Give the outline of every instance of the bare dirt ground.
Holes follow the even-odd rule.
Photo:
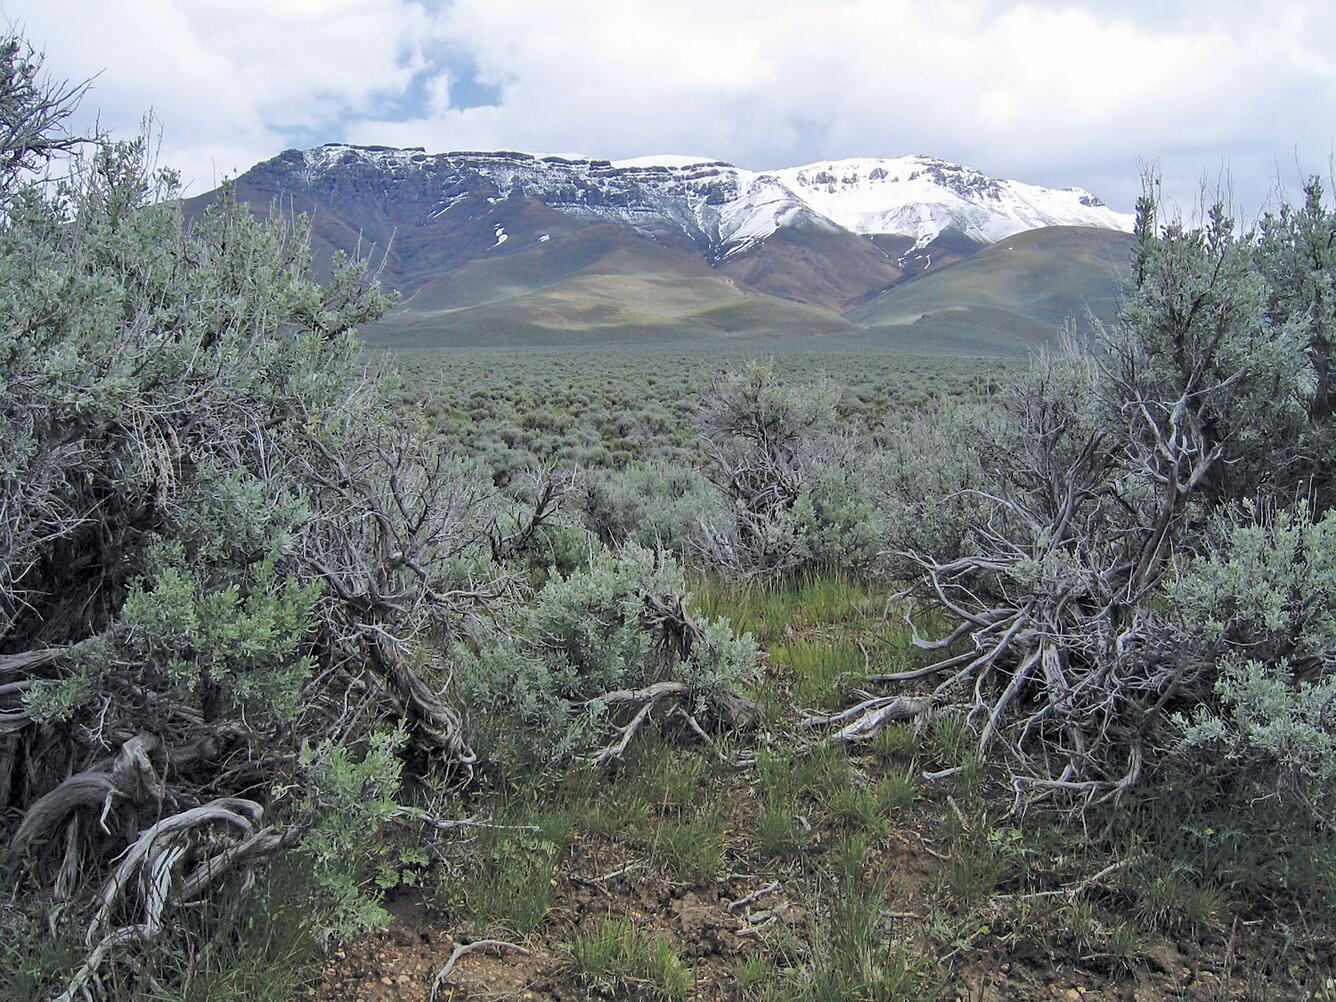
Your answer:
[[[571,872],[558,876],[551,906],[540,928],[517,943],[529,951],[526,956],[506,950],[474,952],[460,958],[436,996],[443,1000],[537,1000],[559,1002],[597,998],[652,998],[631,988],[604,994],[583,984],[567,957],[571,931],[605,916],[627,916],[639,927],[669,935],[695,974],[690,999],[714,1002],[747,998],[738,989],[735,971],[739,960],[770,947],[782,933],[801,934],[806,916],[803,900],[813,901],[810,877],[791,866],[749,857],[744,846],[730,852],[726,876],[692,883],[672,880],[646,861],[646,847],[614,838],[580,838],[571,854]],[[983,933],[955,956],[928,956],[946,972],[945,984],[923,997],[968,1002],[1012,1002],[1055,999],[1119,1002],[1222,1002],[1227,999],[1320,998],[1284,985],[1265,986],[1249,970],[1252,955],[1270,956],[1275,946],[1258,926],[1236,926],[1199,941],[1179,942],[1163,935],[1147,938],[1131,970],[1109,971],[1094,958],[1054,958],[1029,939]],[[443,917],[410,891],[392,901],[393,922],[385,932],[366,936],[330,954],[306,997],[333,1002],[426,1002],[438,973],[457,945],[474,941],[471,936],[453,937]],[[870,862],[892,878],[896,910],[886,912],[886,935],[929,946],[923,931],[941,869],[946,865],[929,834],[935,821],[929,813],[917,827],[896,832]],[[600,879],[629,866],[628,873]],[[733,904],[761,891],[747,904]]]

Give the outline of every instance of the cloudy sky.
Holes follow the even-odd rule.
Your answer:
[[[1249,217],[1264,207],[1277,178],[1293,189],[1303,173],[1328,173],[1336,139],[1336,5],[1327,0],[1113,0],[1009,2],[1003,0],[342,0],[0,0],[0,14],[47,52],[48,66],[63,78],[98,77],[83,111],[119,133],[133,131],[150,108],[162,126],[162,160],[180,168],[195,191],[287,148],[335,141],[424,147],[431,151],[497,148],[621,157],[668,152],[710,155],[757,170],[843,157],[927,153],[970,164],[994,175],[1089,188],[1119,208],[1131,207],[1141,162],[1157,162],[1168,189],[1188,208],[1202,180],[1228,179],[1237,211]]]

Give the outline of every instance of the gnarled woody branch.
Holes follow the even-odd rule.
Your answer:
[[[947,638],[929,641],[916,626],[912,600],[904,611],[914,645],[939,656],[925,667],[868,678],[878,685],[933,685],[929,692],[872,696],[837,714],[809,717],[804,726],[839,726],[832,739],[850,742],[868,737],[889,721],[910,719],[950,703],[961,706],[978,734],[978,752],[1007,762],[1017,802],[1062,794],[1083,804],[1118,796],[1140,779],[1148,741],[1162,712],[1184,683],[1183,660],[1166,648],[1165,631],[1144,598],[1160,585],[1174,540],[1181,537],[1190,502],[1225,453],[1208,435],[1202,409],[1230,380],[1203,387],[1195,373],[1173,399],[1147,399],[1115,370],[1102,372],[1103,391],[1124,402],[1120,412],[1128,423],[1121,448],[1112,448],[1110,427],[1082,420],[1080,396],[1096,384],[1092,368],[1073,360],[1075,402],[1063,402],[1061,366],[1042,358],[1032,374],[1038,388],[1012,402],[1020,426],[1002,443],[983,442],[984,454],[997,464],[995,487],[962,491],[973,499],[962,555],[942,559],[909,550],[898,555],[918,572],[915,594],[955,621]]]
[[[25,852],[33,843],[61,825],[67,816],[82,807],[100,807],[103,820],[115,798],[139,799],[148,791],[158,786],[158,777],[151,760],[151,755],[159,746],[159,740],[152,735],[142,734],[124,743],[115,757],[69,777],[29,807],[11,841],[10,853],[17,856]]]
[[[587,702],[585,707],[638,708],[629,722],[618,728],[614,741],[583,760],[594,765],[602,765],[623,755],[634,737],[651,716],[654,709],[663,706],[672,706],[684,715],[695,733],[705,733],[700,723],[686,707],[694,700],[694,692],[686,683],[675,681],[663,681],[638,689],[614,690]],[[722,726],[743,729],[754,725],[760,716],[760,707],[752,701],[731,692],[712,700],[710,707],[713,721]]]
[[[271,829],[257,829],[264,809],[256,802],[240,798],[224,798],[164,818],[141,833],[126,851],[99,894],[99,905],[85,933],[90,952],[54,1002],[70,1002],[87,994],[108,954],[125,945],[149,943],[156,939],[164,925],[166,911],[173,901],[196,900],[210,883],[226,874],[240,860],[252,862],[281,848],[288,840]],[[177,866],[193,853],[187,837],[219,826],[240,833],[241,840],[205,859],[185,880],[176,895],[172,894]],[[112,913],[124,904],[135,887],[142,888],[142,921],[108,929]],[[211,845],[213,840],[203,840],[202,845]]]

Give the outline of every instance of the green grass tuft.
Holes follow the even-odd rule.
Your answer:
[[[913,724],[905,723],[893,723],[881,727],[873,736],[869,745],[874,754],[883,759],[907,759],[913,756],[920,744],[920,738]]]
[[[889,774],[878,783],[876,793],[880,809],[885,812],[902,810],[912,805],[919,797],[919,777],[917,771],[909,768]]]
[[[571,965],[587,986],[604,994],[623,989],[647,990],[652,996],[664,999],[683,999],[688,997],[695,983],[692,971],[682,960],[670,940],[660,935],[639,932],[629,919],[604,918],[588,930],[577,931],[568,948]]]
[[[756,844],[760,851],[769,856],[781,858],[792,858],[805,850],[810,840],[810,833],[797,822],[791,807],[776,803],[767,803],[757,815],[754,831]]]
[[[722,861],[725,830],[720,816],[711,814],[688,822],[664,821],[656,832],[650,854],[659,866],[679,879],[691,881],[705,880],[717,875]]]
[[[866,663],[863,653],[855,643],[848,641],[794,640],[776,649],[774,653],[774,662],[789,671],[793,677],[794,697],[802,708],[832,709],[843,703],[852,685],[866,675]]]

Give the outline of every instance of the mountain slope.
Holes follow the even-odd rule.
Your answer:
[[[727,255],[717,266],[718,270],[761,291],[796,302],[808,303],[841,313],[861,298],[887,288],[902,280],[911,266],[897,261],[874,242],[844,230],[825,227],[788,226],[739,253]]]
[[[423,347],[460,343],[522,345],[539,338],[545,343],[572,343],[616,337],[649,337],[658,342],[670,338],[742,334],[763,336],[861,334],[862,329],[832,313],[760,293],[698,262],[652,242],[598,233],[598,226],[568,238],[579,247],[564,254],[568,263],[581,253],[589,259],[559,276],[545,271],[542,245],[512,255],[504,262],[473,263],[425,285],[394,312],[364,333],[376,344]]]
[[[497,151],[429,154],[421,150],[333,145],[305,151],[290,150],[247,171],[233,183],[236,196],[258,212],[309,213],[316,266],[326,268],[335,252],[349,251],[373,257],[383,282],[403,294],[400,307],[377,329],[383,338],[421,340],[434,326],[444,337],[581,336],[647,332],[704,334],[785,333],[854,335],[865,325],[903,327],[922,295],[930,305],[918,313],[944,309],[932,283],[901,301],[891,295],[965,262],[997,236],[1047,221],[1082,221],[1119,229],[1129,222],[1078,189],[1059,191],[992,179],[968,168],[922,157],[834,162],[774,172],[749,172],[719,161],[674,155],[617,162]],[[1065,301],[1056,289],[1052,308],[1016,312],[1003,294],[972,305],[1016,313],[1009,321],[1043,324]],[[188,201],[187,216],[198,214],[215,193]],[[1048,281],[1039,265],[1033,276],[1014,280],[1022,286]],[[1045,294],[1037,288],[1021,295],[1033,307]],[[1069,283],[1071,277],[1054,271],[1051,280]],[[1022,338],[1041,336],[1033,325]]]
[[[896,286],[850,312],[847,318],[889,337],[926,342],[941,341],[957,347],[970,345],[1021,350],[1048,339],[1066,318],[1081,318],[1088,312],[1107,323],[1116,315],[1119,291],[1126,276],[1133,243],[1131,235],[1105,229],[1060,226],[1030,230],[1002,240],[969,257]]]

